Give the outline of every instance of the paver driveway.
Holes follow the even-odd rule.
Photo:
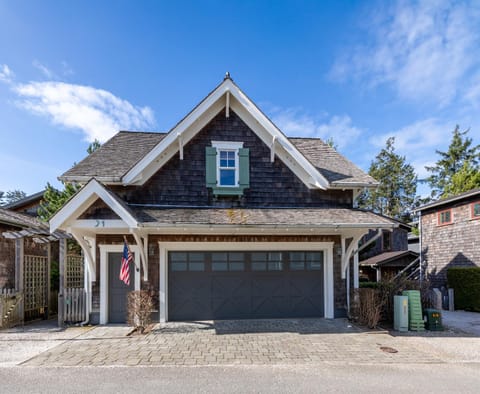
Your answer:
[[[394,337],[384,332],[365,332],[351,325],[344,319],[329,320],[321,319],[255,320],[159,324],[150,334],[126,336],[129,328],[111,326],[97,327],[75,338],[65,342],[23,363],[27,366],[75,366],[132,365],[269,365],[314,364],[319,362],[376,364],[381,363],[431,363],[444,362],[441,357],[424,349],[417,348],[402,337]],[[398,352],[394,353],[387,352],[393,349]]]

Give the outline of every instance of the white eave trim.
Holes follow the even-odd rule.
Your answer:
[[[230,79],[226,79],[191,112],[170,131],[165,138],[161,141],[131,169],[123,177],[121,182],[125,185],[140,185],[144,183],[179,150],[178,141],[180,135],[182,139],[182,144],[185,145],[226,105],[223,96],[229,93],[229,105],[258,136],[269,147],[275,138],[276,148],[275,154],[310,188],[317,188],[326,190],[329,186],[329,182],[298,150],[288,139],[258,108]]]
[[[128,212],[123,205],[106,190],[104,186],[100,184],[97,180],[92,179],[57,212],[50,220],[50,231],[53,232],[58,229],[63,229],[68,227],[68,223],[76,219],[99,198],[105,202],[130,228],[137,228],[138,224],[134,217]]]

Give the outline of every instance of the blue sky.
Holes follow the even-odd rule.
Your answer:
[[[446,150],[456,123],[469,131],[476,144],[480,142],[480,3],[476,1],[388,1],[116,1],[24,1],[2,0],[0,8],[0,191],[19,189],[29,194],[42,190],[48,181],[58,186],[57,177],[85,156],[88,145],[95,138],[104,141],[120,130],[168,131],[222,80],[227,69],[234,80],[287,135],[333,138],[342,154],[366,170],[389,136],[396,136],[396,148],[416,169],[420,177],[425,176],[424,166],[436,161],[435,149]]]

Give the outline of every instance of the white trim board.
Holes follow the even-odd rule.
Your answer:
[[[50,230],[52,233],[59,228],[64,229],[70,226],[69,225],[70,221],[75,220],[99,198],[105,202],[125,223],[128,227],[135,228],[139,226],[136,220],[130,213],[104,186],[94,179],[92,179],[81,189],[50,219]]]
[[[101,244],[99,245],[100,253],[100,324],[108,324],[108,253],[114,252],[115,253],[122,253],[124,248],[124,244],[110,245]],[[134,259],[135,267],[140,267],[140,255],[139,246],[130,246],[131,251],[134,255]],[[134,287],[136,291],[140,290],[140,272],[135,272],[135,280]]]
[[[164,322],[168,321],[168,252],[173,251],[186,251],[190,250],[201,251],[304,251],[324,251],[324,318],[334,318],[334,297],[333,250],[334,242],[159,242],[160,271],[159,272],[159,303],[160,314],[159,318],[160,322]]]
[[[133,167],[122,177],[123,185],[142,185],[172,157],[180,150],[179,138],[181,138],[181,145],[185,146],[205,125],[225,107],[225,101],[224,96],[229,95],[229,106],[252,130],[269,148],[274,144],[279,148],[276,154],[309,188],[327,189],[329,185],[328,181],[300,152],[288,139],[259,109],[239,88],[232,80],[227,78],[168,133],[166,137],[161,141]]]

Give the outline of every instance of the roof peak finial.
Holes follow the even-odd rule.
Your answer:
[[[224,80],[228,79],[232,80],[231,76],[230,75],[229,71],[228,70],[225,74]]]

